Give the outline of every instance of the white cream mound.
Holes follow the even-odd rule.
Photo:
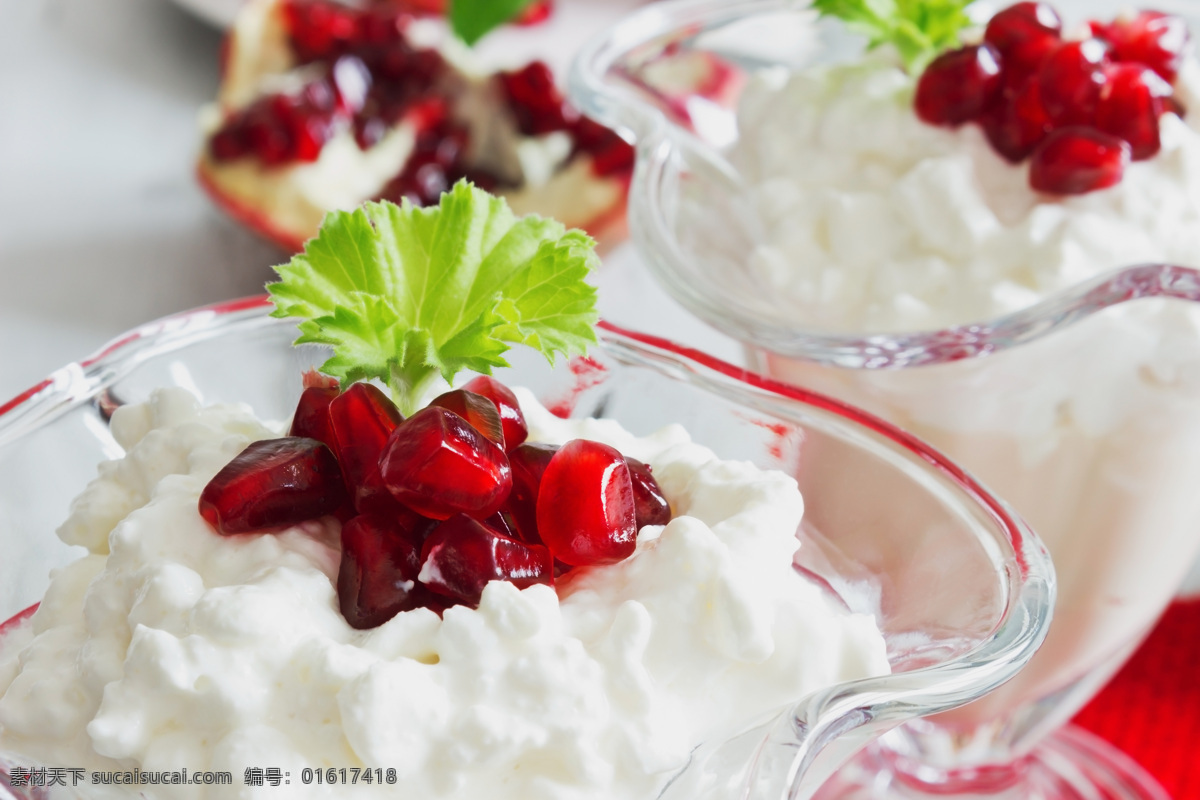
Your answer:
[[[914,80],[881,53],[856,64],[759,75],[746,90],[738,115],[741,137],[731,157],[746,179],[746,192],[733,201],[750,207],[751,265],[765,286],[799,325],[835,330],[884,331],[933,329],[990,318],[1028,306],[1053,293],[1119,267],[1152,261],[1200,266],[1200,133],[1173,113],[1161,117],[1162,151],[1152,159],[1131,164],[1117,186],[1080,196],[1056,197],[1036,193],[1028,183],[1029,160],[1013,166],[992,150],[977,123],[950,129],[924,125],[912,111]],[[1200,66],[1190,60],[1177,81],[1178,98],[1200,118]]]
[[[669,526],[643,528],[633,557],[582,576],[560,590],[490,583],[477,610],[410,611],[371,631],[353,631],[339,615],[334,587],[336,524],[311,523],[276,535],[217,536],[196,512],[198,495],[214,473],[252,440],[278,435],[241,406],[200,407],[190,395],[173,388],[115,414],[111,428],[128,455],[103,465],[58,533],[66,542],[87,547],[90,554],[56,574],[27,635],[0,651],[0,747],[43,764],[102,770],[229,770],[234,787],[140,786],[154,798],[239,798],[279,796],[280,788],[242,786],[246,767],[277,767],[290,774],[286,797],[509,798],[651,798],[700,741],[729,734],[741,721],[833,683],[888,672],[884,643],[871,617],[843,613],[791,568],[803,503],[792,479],[745,463],[720,461],[675,426],[638,439],[610,421],[556,419],[521,394],[536,440],[598,439],[649,463],[677,513]],[[304,767],[396,769],[397,785],[347,788],[300,783]]]

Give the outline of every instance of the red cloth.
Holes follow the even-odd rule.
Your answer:
[[[1103,737],[1130,755],[1158,779],[1174,800],[1200,800],[1200,599],[1176,602],[1167,611],[1147,640],[1107,687],[1076,716],[1076,723]]]

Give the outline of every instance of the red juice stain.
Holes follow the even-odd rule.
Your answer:
[[[580,395],[586,391],[599,385],[607,379],[609,368],[589,356],[578,356],[568,361],[568,367],[572,375],[572,385],[561,398],[546,401],[546,409],[559,418],[569,418],[576,406]]]

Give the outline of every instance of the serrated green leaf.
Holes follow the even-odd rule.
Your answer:
[[[532,0],[450,0],[449,17],[452,30],[468,45],[472,45],[493,29],[507,22],[519,14]]]
[[[897,49],[910,73],[919,73],[940,51],[960,45],[959,33],[971,22],[964,9],[974,0],[814,0],[813,6],[825,17],[840,18],[849,28],[868,37],[868,46],[872,48],[889,43]]]
[[[461,181],[443,196],[438,207],[420,209],[409,204],[369,203],[354,211],[328,213],[318,236],[287,264],[276,268],[281,280],[266,286],[276,306],[273,316],[302,318],[298,342],[330,345],[335,353],[320,369],[344,382],[377,379],[388,384],[403,407],[410,408],[423,386],[439,373],[448,381],[463,368],[485,373],[506,364],[503,355],[515,342],[535,347],[553,362],[557,354],[575,355],[594,342],[595,290],[585,281],[596,262],[593,241],[580,231],[567,231],[559,222],[534,216],[516,217],[504,201]]]

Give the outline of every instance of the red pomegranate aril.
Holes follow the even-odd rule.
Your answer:
[[[536,584],[553,585],[554,566],[549,552],[545,547],[527,544],[507,538],[466,515],[457,514],[438,525],[423,544],[420,579],[431,591],[472,606],[477,605],[487,584],[494,580],[509,581],[521,589]]]
[[[970,46],[950,51],[939,56],[927,67],[919,79],[916,91],[915,105],[918,116],[928,124],[953,126],[975,119],[993,99],[1002,86],[1000,55],[989,44]]]
[[[1109,50],[1107,44],[1095,38],[1065,43],[1047,59],[1040,74],[1040,89],[1042,103],[1054,127],[1092,124],[1101,91],[1106,82],[1105,68],[1109,65]]]
[[[1081,194],[1115,185],[1120,181],[1131,154],[1129,143],[1110,135],[1085,127],[1070,127],[1054,131],[1033,153],[1030,171],[1030,183],[1035,190],[1057,194]]]
[[[331,402],[329,409],[331,427],[337,444],[336,452],[355,506],[361,511],[391,506],[390,494],[383,485],[379,470],[380,459],[391,434],[404,419],[395,405],[379,388],[367,383],[359,382],[353,384]]]
[[[1091,22],[1093,34],[1112,44],[1114,61],[1139,63],[1149,67],[1169,83],[1173,83],[1191,45],[1189,28],[1185,20],[1179,17],[1155,11],[1146,10],[1138,13],[1133,18],[1119,18],[1109,25]]]
[[[1012,97],[996,102],[984,112],[980,120],[986,136],[994,149],[1011,163],[1019,163],[1029,156],[1040,142],[1049,134],[1053,127],[1041,102],[1040,83],[1035,77],[1028,80]]]
[[[334,455],[326,445],[314,439],[289,437],[253,442],[213,477],[200,494],[198,512],[221,535],[279,531],[305,521],[336,513],[346,504],[347,499],[341,471]]]
[[[519,129],[526,135],[539,135],[563,129],[569,124],[564,110],[565,100],[556,85],[553,74],[548,66],[540,61],[534,61],[517,71],[500,73],[499,79],[509,99],[510,107],[516,116]]]
[[[216,132],[209,141],[209,149],[212,156],[218,162],[232,161],[250,154],[249,148],[240,132],[229,126]]]
[[[315,439],[327,445],[334,453],[337,449],[336,440],[332,430],[329,413],[329,406],[339,394],[339,388],[325,388],[313,386],[305,389],[302,393],[296,409],[288,435],[294,437],[302,437]]]
[[[499,410],[488,398],[468,390],[459,389],[446,392],[430,401],[429,405],[444,408],[457,414],[468,422],[474,428],[503,449],[506,444]]]
[[[324,375],[317,370],[311,368],[302,374],[302,385],[305,389],[310,388],[327,388],[340,389],[340,382],[335,378]]]
[[[633,489],[628,467],[622,455],[612,447],[591,440],[576,439],[567,443],[553,456],[542,475],[536,505],[538,533],[556,559],[573,566],[585,566],[615,563],[631,555],[635,548],[637,529]]]
[[[635,158],[635,149],[616,133],[589,118],[580,116],[572,125],[571,130],[576,142],[576,151],[590,155],[593,159],[592,168],[593,174],[600,176],[627,175],[631,172]]]
[[[657,482],[652,475],[649,465],[626,456],[625,460],[630,473],[634,500],[637,525],[639,530],[646,525],[666,525],[672,518],[670,506]]]
[[[342,555],[337,582],[337,591],[340,609],[347,622],[356,629],[369,629],[383,624],[402,611],[411,610],[421,606],[423,593],[417,582],[421,561],[420,554],[424,536],[412,529],[416,515],[409,519],[360,514],[343,525],[341,535]]]
[[[1172,95],[1172,88],[1153,69],[1139,64],[1123,63],[1110,66],[1108,81],[1101,94],[1096,111],[1095,128],[1122,139],[1130,145],[1133,160],[1144,160],[1157,154],[1160,149],[1159,119],[1164,110],[1165,99]]]
[[[1006,74],[1014,74],[1025,78],[1038,70],[1045,58],[1057,48],[1061,40],[1062,22],[1058,14],[1049,4],[1041,2],[1020,2],[997,13],[988,23],[983,40],[999,52]]]
[[[444,408],[429,406],[418,412],[395,429],[388,441],[380,465],[384,485],[398,501],[425,516],[443,520],[460,512],[481,520],[496,512],[509,494],[512,483],[511,469],[504,451],[458,415]]]
[[[537,528],[537,500],[542,477],[553,456],[560,448],[556,445],[528,442],[511,449],[508,453],[513,477],[512,489],[505,508],[511,513],[519,538],[528,543],[543,544]]]
[[[528,437],[528,427],[515,394],[505,385],[493,377],[484,375],[473,379],[463,386],[465,390],[481,395],[492,402],[499,413],[504,437],[505,447],[510,450],[524,443]]]
[[[293,48],[301,64],[335,56],[347,50],[355,40],[359,30],[359,12],[350,6],[330,0],[290,0],[283,5],[284,20]]]

